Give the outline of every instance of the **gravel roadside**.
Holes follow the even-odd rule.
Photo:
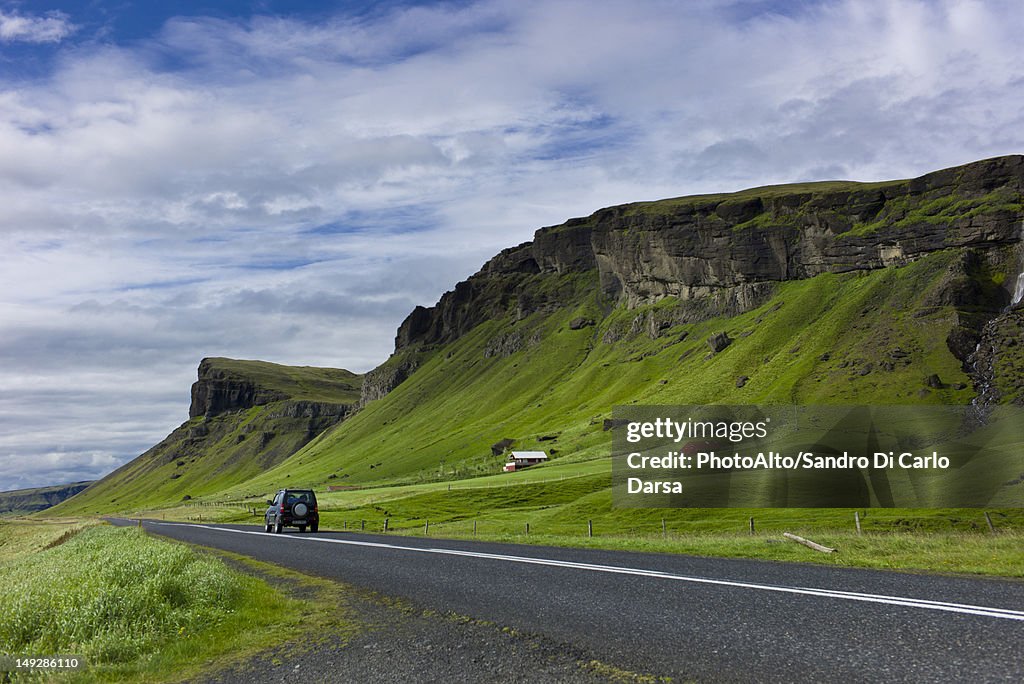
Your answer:
[[[624,671],[600,661],[597,656],[534,634],[525,634],[510,628],[457,615],[438,613],[346,586],[344,606],[339,606],[346,623],[356,627],[326,635],[316,643],[284,643],[241,662],[209,673],[198,680],[204,684],[250,684],[267,682],[312,683],[469,682],[563,682],[571,683],[666,681],[656,677]],[[256,574],[298,597],[310,599],[309,589],[279,578],[267,577],[249,567],[243,570]]]

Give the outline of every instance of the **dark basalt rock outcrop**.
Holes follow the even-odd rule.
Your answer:
[[[571,292],[558,288],[543,290],[530,287],[530,276],[583,272],[594,268],[594,258],[589,246],[589,231],[582,229],[576,232],[569,231],[564,235],[538,236],[537,240],[504,250],[485,264],[477,274],[456,285],[454,290],[445,293],[433,308],[416,307],[399,327],[395,342],[397,352],[413,346],[431,346],[454,341],[482,322],[503,315],[510,305],[515,307],[519,320],[539,311],[549,311],[563,305]]]
[[[198,372],[198,380],[192,385],[189,418],[201,416],[211,417],[227,412],[241,410],[289,398],[280,391],[262,388],[250,379],[233,374],[226,370],[217,366],[212,359],[202,359]]]
[[[513,446],[516,441],[510,438],[505,438],[491,445],[491,453],[495,456],[501,456]]]
[[[733,341],[727,333],[719,332],[709,337],[707,342],[712,351],[717,353],[722,351],[728,347]]]
[[[993,159],[930,174],[918,179],[855,190],[778,193],[785,188],[767,188],[758,201],[728,198],[682,201],[654,213],[635,206],[601,210],[591,217],[592,245],[604,290],[633,306],[668,296],[691,299],[752,283],[808,278],[822,274],[874,269],[905,263],[930,252],[950,247],[1005,245],[1020,239],[1021,192],[1024,187],[1024,156]],[[756,195],[756,189],[741,194]]]
[[[406,379],[418,366],[416,359],[410,356],[403,358],[395,356],[380,366],[366,373],[363,377],[359,407],[364,406],[371,401],[381,398],[386,395]]]
[[[283,403],[279,409],[268,412],[267,417],[272,419],[277,418],[302,418],[314,420],[327,419],[325,420],[336,422],[350,413],[353,407],[349,404],[341,404],[306,401],[289,401]]]
[[[257,456],[264,463],[276,462],[327,429],[343,421],[357,408],[356,391],[359,378],[346,372],[327,369],[296,369],[259,362],[236,362],[229,359],[207,358],[200,363],[197,382],[192,386],[192,402],[189,413],[190,419],[164,441],[169,445],[176,445],[176,449],[164,449],[162,461],[186,453],[190,457],[203,457],[206,449],[232,430],[239,430],[234,444],[241,445],[254,436],[257,451],[266,451],[280,437],[283,444],[274,447],[272,456],[262,452]],[[340,399],[319,401],[306,397],[316,390],[289,376],[293,370],[299,373],[315,371],[304,380],[312,386],[319,381],[321,392],[335,391]],[[254,407],[266,407],[258,420],[238,424],[238,418],[228,415]],[[348,374],[341,379],[336,378],[336,373]]]
[[[1003,402],[1024,406],[1024,309],[1014,307],[989,320],[982,328],[977,345],[964,364],[973,380],[978,393],[977,403],[982,405]]]

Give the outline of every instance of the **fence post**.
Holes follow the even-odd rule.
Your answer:
[[[860,521],[859,512],[855,510],[854,514],[856,530],[858,535],[862,534],[861,522]]]
[[[662,517],[661,522],[663,538],[667,537],[667,533],[666,520]]]
[[[592,520],[588,520],[588,537],[593,537],[593,527]]]
[[[996,531],[990,516],[988,512],[984,510],[984,516],[986,520],[988,526],[991,533],[995,533]]]
[[[749,531],[751,535],[755,535],[755,524],[754,517],[751,516],[749,519]]]
[[[424,534],[426,537],[429,533],[429,520],[428,518],[425,522],[424,530]]]
[[[475,519],[473,522],[473,533],[474,537],[477,536],[477,522]]]
[[[525,531],[526,535],[529,535],[530,533],[530,526],[528,522],[525,525]]]
[[[389,518],[385,518],[383,530],[386,533],[388,531],[389,523]]]
[[[365,519],[361,520],[361,530],[364,531],[365,531]]]

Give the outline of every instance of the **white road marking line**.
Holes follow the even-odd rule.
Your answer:
[[[293,535],[271,537],[275,539],[329,543],[484,559],[647,577],[676,581],[751,589],[911,607],[996,618],[1024,621],[1024,611],[1006,609],[904,597],[804,587],[794,587],[679,575],[660,571],[519,556],[448,549],[415,547],[376,542]],[[267,537],[265,532],[183,523],[152,522],[157,525],[194,527],[210,530]]]

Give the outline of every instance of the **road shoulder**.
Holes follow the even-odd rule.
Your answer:
[[[425,609],[404,600],[392,598],[327,579],[310,576],[214,549],[206,549],[240,570],[255,575],[310,605],[310,634],[268,638],[268,649],[240,661],[210,662],[205,675],[197,680],[206,684],[249,684],[253,682],[400,682],[455,681],[496,682],[520,681],[585,683],[604,682],[661,682],[669,678],[627,671],[601,661],[595,654],[533,634],[464,616]]]

